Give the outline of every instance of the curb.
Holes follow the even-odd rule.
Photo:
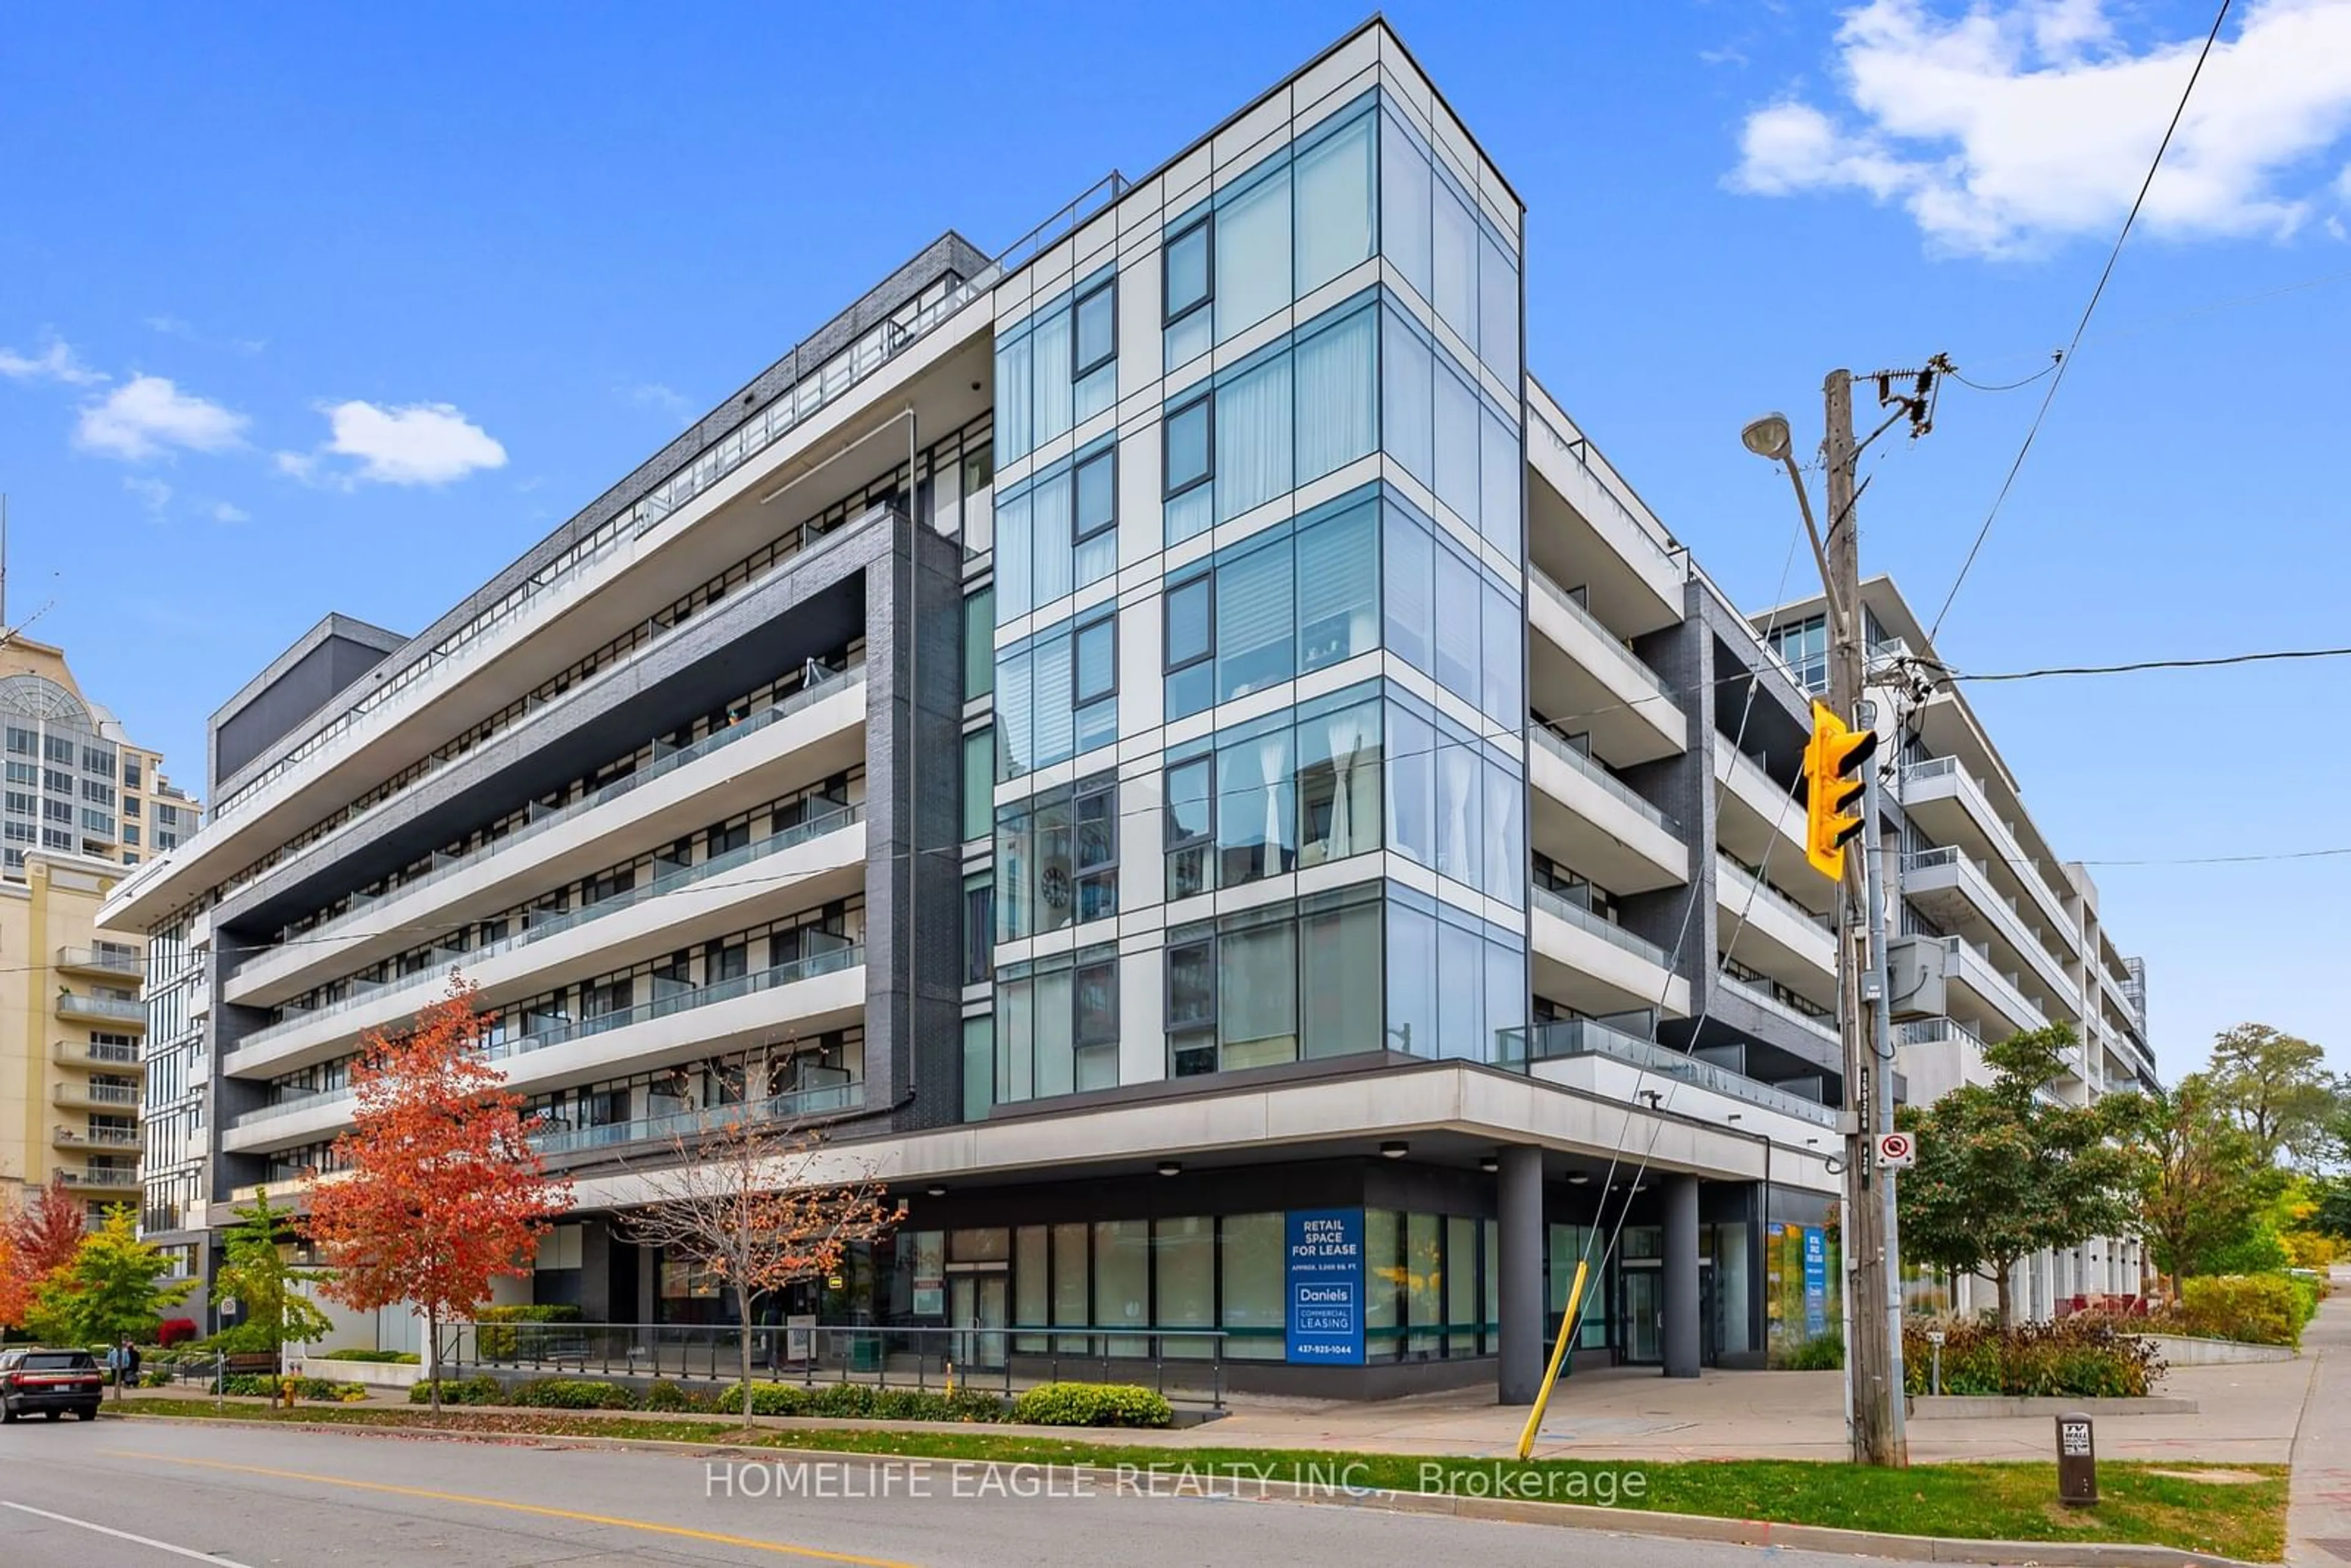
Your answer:
[[[1265,1500],[1437,1515],[1647,1537],[1807,1551],[1924,1563],[2032,1565],[2036,1568],[2278,1568],[2237,1559],[2153,1544],[1938,1537],[1580,1504],[1416,1492],[1330,1490],[1292,1481],[1228,1479],[1224,1500]],[[661,1453],[711,1458],[900,1464],[926,1461],[926,1456],[574,1435],[454,1431],[441,1427],[240,1420],[233,1417],[150,1416],[141,1418],[193,1425],[236,1427],[265,1425],[301,1432]],[[1092,1480],[1111,1473],[1093,1464],[1016,1461],[1037,1470]],[[1016,1463],[937,1458],[939,1464]]]

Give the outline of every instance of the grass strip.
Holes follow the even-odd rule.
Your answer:
[[[136,1416],[440,1429],[453,1433],[648,1439],[727,1448],[768,1447],[956,1461],[1128,1467],[1179,1489],[1188,1475],[1197,1487],[1245,1491],[1254,1480],[1322,1479],[1393,1491],[1495,1496],[1949,1538],[2154,1544],[2265,1563],[2282,1559],[2289,1479],[2284,1466],[2105,1462],[2099,1468],[2101,1503],[2078,1510],[2058,1504],[2053,1462],[1931,1464],[1897,1471],[1811,1460],[1500,1460],[1437,1456],[1242,1448],[1165,1448],[1122,1444],[1113,1433],[1076,1435],[1065,1439],[993,1434],[977,1426],[916,1432],[764,1424],[747,1441],[736,1424],[647,1416],[479,1411],[304,1406],[292,1410],[150,1397],[135,1402]],[[2232,1476],[2231,1480],[2192,1479],[2191,1473]]]

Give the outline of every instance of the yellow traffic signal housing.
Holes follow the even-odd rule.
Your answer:
[[[1813,730],[1803,759],[1808,795],[1806,846],[1809,862],[1825,876],[1836,881],[1843,876],[1845,846],[1866,826],[1860,803],[1867,784],[1865,770],[1874,754],[1878,738],[1875,729],[1855,731],[1829,706],[1813,703]]]

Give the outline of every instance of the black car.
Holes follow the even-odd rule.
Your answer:
[[[37,1412],[54,1421],[69,1409],[84,1421],[96,1419],[102,1399],[104,1375],[89,1351],[13,1348],[0,1353],[0,1421],[16,1422],[21,1416]]]

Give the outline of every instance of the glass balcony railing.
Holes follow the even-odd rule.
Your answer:
[[[1770,883],[1729,854],[1718,851],[1718,863],[1736,891],[1742,894],[1751,892],[1771,905],[1795,919],[1832,934],[1835,927],[1834,915],[1813,912],[1788,894]]]
[[[1672,688],[1624,642],[1586,607],[1538,569],[1529,566],[1529,579],[1538,591],[1583,624],[1618,653],[1640,681],[1660,695],[1671,698]]]
[[[352,1100],[357,1092],[350,1084],[287,1095],[237,1115],[230,1122],[233,1126],[245,1127],[290,1115],[327,1104]]]
[[[1536,885],[1531,890],[1534,906],[1663,968],[1670,966],[1668,956],[1663,947],[1625,929],[1552,889]]]
[[[1600,765],[1545,727],[1537,724],[1530,728],[1537,743],[1601,787],[1604,790],[1648,821],[1677,838],[1683,836],[1677,821],[1632,789]]]
[[[531,1141],[542,1155],[562,1155],[647,1143],[687,1143],[733,1126],[788,1125],[809,1116],[860,1108],[863,1101],[863,1084],[842,1069],[820,1069],[825,1081],[755,1103],[723,1105],[589,1126],[550,1126],[534,1134]]]
[[[1837,1040],[1838,1032],[1834,1018],[1812,1013],[1790,1002],[1776,993],[1768,984],[1752,981],[1726,969],[1719,971],[1719,979],[1739,990],[1741,994],[1780,1016],[1828,1040]]]
[[[53,1053],[58,1062],[69,1065],[95,1065],[108,1067],[137,1065],[141,1060],[140,1048],[133,1044],[110,1041],[79,1040],[55,1042]]]
[[[319,925],[291,934],[310,944],[332,937],[382,906],[509,852],[532,838],[580,817],[742,739],[864,680],[862,664],[806,686],[785,700],[689,745],[659,754],[647,765],[566,806],[540,814],[508,834],[464,855],[439,858],[432,869],[381,894],[352,901],[343,912]]]
[[[55,1004],[57,1012],[62,1017],[92,1019],[116,1024],[131,1024],[143,1027],[146,1020],[145,1005],[138,1000],[66,991],[58,994]]]
[[[144,978],[144,962],[139,949],[115,945],[100,944],[94,946],[65,946],[57,950],[56,967],[86,970],[137,980]]]
[[[1836,1124],[1837,1109],[1776,1086],[1584,1019],[1534,1025],[1528,1029],[1499,1030],[1497,1064],[1525,1072],[1541,1061],[1586,1056],[1604,1058],[1635,1067],[1646,1075],[1658,1076],[1775,1111],[1823,1126]]]
[[[53,1168],[54,1176],[68,1186],[110,1190],[134,1190],[140,1186],[140,1179],[136,1168],[129,1166],[61,1166]]]
[[[827,974],[842,972],[862,964],[862,945],[844,941],[841,945],[789,962],[723,981],[678,990],[632,1007],[578,1019],[535,1015],[525,1018],[522,1031],[513,1035],[498,1035],[485,1042],[484,1053],[489,1060],[502,1060],[793,984]]]
[[[663,872],[645,883],[576,909],[524,919],[524,928],[505,938],[466,950],[447,949],[435,954],[436,965],[391,983],[380,984],[316,1009],[295,1011],[237,1041],[236,1050],[264,1045],[319,1020],[382,1001],[388,996],[414,991],[421,998],[444,983],[437,961],[475,964],[527,947],[553,936],[705,881],[845,828],[862,819],[862,805],[838,804],[833,809],[786,831],[741,846],[698,863]]]

